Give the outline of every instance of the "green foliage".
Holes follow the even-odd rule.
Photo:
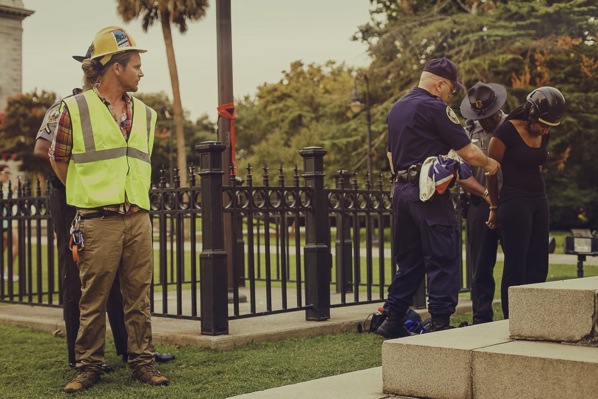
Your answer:
[[[331,62],[321,65],[312,64],[306,65],[297,60],[291,64],[289,71],[283,72],[283,77],[278,83],[260,85],[255,98],[244,97],[237,107],[237,144],[238,162],[239,166],[250,164],[258,177],[263,174],[262,168],[266,162],[272,168],[277,168],[281,162],[287,168],[296,165],[301,169],[303,161],[298,153],[300,149],[310,146],[323,146],[328,152],[325,158],[326,175],[331,177],[334,172],[343,169],[365,173],[367,160],[367,130],[366,109],[354,114],[349,108],[355,94],[362,103],[366,103],[366,83],[362,72]],[[372,142],[374,171],[387,169],[386,148],[383,138],[385,127],[384,108],[372,109]],[[372,105],[379,101],[378,94],[370,91],[369,100]],[[357,92],[353,93],[356,86]]]
[[[42,123],[45,112],[56,100],[56,94],[52,92],[41,91],[41,92],[34,91],[9,97],[0,121],[0,140],[2,143],[2,152],[6,154],[14,154],[15,159],[22,160],[21,170],[27,172],[44,172],[42,165],[33,157],[33,149],[37,133]]]
[[[154,147],[152,155],[152,174],[154,183],[158,184],[163,169],[166,182],[170,182],[171,175],[177,167],[176,152],[177,139],[174,133],[173,116],[174,115],[172,102],[164,91],[159,93],[141,93],[134,95],[146,104],[154,109],[158,114]],[[186,151],[189,164],[199,165],[199,156],[194,150],[194,146],[204,141],[216,140],[215,131],[215,124],[209,120],[208,116],[204,114],[193,123],[189,118],[189,114],[187,111],[184,116],[184,131],[186,139]]]
[[[598,167],[594,161],[598,135],[596,129],[598,116],[593,111],[598,100],[598,48],[597,44],[598,6],[593,0],[540,1],[418,0],[371,0],[370,22],[358,27],[353,39],[366,44],[372,61],[368,69],[361,71],[369,77],[374,171],[387,170],[385,117],[392,104],[417,84],[424,64],[428,59],[448,56],[459,65],[460,80],[469,87],[479,80],[504,84],[510,94],[504,111],[510,111],[523,102],[527,94],[536,87],[548,85],[560,88],[567,101],[567,115],[561,126],[552,129],[550,145],[551,160],[545,167],[546,183],[552,209],[552,227],[567,229],[575,222],[578,209],[584,206],[593,228],[598,228]],[[365,116],[347,114],[353,70],[332,64],[307,66],[295,61],[279,83],[261,85],[256,98],[245,98],[239,108],[239,143],[244,160],[256,165],[269,161],[300,160],[297,155],[300,147],[293,147],[310,139],[309,145],[323,146],[328,152],[325,161],[327,176],[340,169],[363,171],[367,154]],[[453,98],[450,105],[458,109],[462,94]],[[307,139],[292,142],[291,138],[301,136]],[[363,82],[358,78],[359,91],[363,92]]]

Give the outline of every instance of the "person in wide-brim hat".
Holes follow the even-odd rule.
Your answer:
[[[493,83],[486,83],[478,82],[470,88],[467,95],[462,101],[460,107],[460,111],[463,116],[468,119],[477,120],[483,119],[492,116],[502,108],[506,101],[507,97],[507,92],[505,87],[499,84]]]

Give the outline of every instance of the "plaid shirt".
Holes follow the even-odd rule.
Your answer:
[[[57,162],[69,162],[72,153],[73,141],[71,118],[67,107],[62,107],[54,134],[54,138],[49,150],[49,158]],[[115,121],[119,126],[124,138],[127,142],[131,131],[131,125],[133,109],[133,103],[132,98],[127,92],[122,97],[126,105],[126,109],[125,114],[122,120],[118,121],[111,109],[110,103],[104,97],[100,95],[96,85],[93,90],[98,96],[110,111]],[[118,204],[102,207],[103,210],[125,214],[137,211],[138,207],[130,204],[126,199],[124,204]]]

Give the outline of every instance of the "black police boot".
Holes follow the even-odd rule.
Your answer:
[[[454,328],[455,327],[450,326],[450,315],[448,316],[440,316],[432,315],[432,319],[426,330],[427,333],[446,330]]]
[[[399,315],[396,311],[386,310],[387,313],[389,313],[385,320],[376,331],[376,333],[388,339],[392,339],[410,336],[413,335],[406,328],[404,324],[405,320],[405,316],[404,313]]]

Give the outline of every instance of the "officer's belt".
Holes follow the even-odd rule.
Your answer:
[[[52,186],[53,187],[59,190],[65,191],[65,187],[63,183],[54,175],[49,175],[49,181]]]
[[[78,214],[79,214],[81,220],[91,219],[98,218],[114,216],[121,215],[117,212],[115,212],[102,209],[99,209],[95,208],[97,209],[92,209],[78,210]]]
[[[419,177],[422,164],[419,163],[411,165],[407,170],[399,170],[396,174],[396,183],[410,183],[414,185],[419,184]]]

